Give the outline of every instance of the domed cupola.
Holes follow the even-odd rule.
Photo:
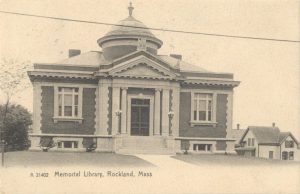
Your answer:
[[[132,15],[133,8],[131,2],[128,8],[129,12],[129,16],[125,19],[120,21],[114,26],[112,28],[105,36],[101,38],[97,41],[100,47],[102,47],[104,57],[110,60],[115,59],[128,54],[137,50],[146,50],[151,53],[157,54],[157,50],[162,46],[163,42],[154,36],[150,30],[141,22],[135,19]]]

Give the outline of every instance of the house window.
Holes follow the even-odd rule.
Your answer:
[[[289,160],[294,160],[294,152],[290,151],[289,154]]]
[[[58,116],[61,117],[71,117],[75,118],[79,116],[78,114],[79,110],[79,88],[65,87],[59,87],[58,90]]]
[[[247,140],[248,146],[254,146],[255,140],[254,138],[248,138],[248,142]]]
[[[213,95],[211,94],[198,93],[194,93],[193,96],[193,100],[192,115],[193,121],[204,122],[210,122],[213,120],[212,117],[213,108],[212,107]]]
[[[294,141],[290,140],[291,141],[286,140],[288,141],[285,141],[285,147],[288,148],[293,148],[294,146]]]
[[[61,141],[57,143],[57,147],[59,148],[70,149],[78,148],[78,141]]]
[[[288,158],[288,152],[284,151],[283,153],[282,151],[282,160],[287,160]]]
[[[211,151],[212,145],[210,144],[193,144],[193,150],[196,151],[207,151],[205,152]]]

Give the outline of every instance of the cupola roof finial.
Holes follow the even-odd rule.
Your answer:
[[[132,14],[134,7],[132,6],[132,2],[130,2],[129,5],[128,9],[129,11],[129,16],[132,16]]]

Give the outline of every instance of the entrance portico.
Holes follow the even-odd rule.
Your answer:
[[[178,107],[176,102],[172,102],[172,99],[178,100],[179,94],[179,83],[168,80],[140,80],[116,78],[116,79],[111,80],[111,92],[111,110],[112,114],[111,125],[111,135],[115,135],[122,134],[122,136],[162,136],[166,137],[178,133],[178,126],[174,120],[172,119],[179,118],[174,116],[173,118],[169,117],[169,112],[174,112],[174,115],[179,113]],[[99,90],[103,91],[102,87],[106,85],[99,84]],[[175,96],[177,92],[177,98],[170,98],[170,96]],[[106,121],[101,122],[109,122],[109,117],[107,117]],[[99,115],[103,114],[100,108]],[[107,103],[109,103],[109,98],[107,98]],[[97,131],[104,131],[100,129]],[[106,111],[104,108],[102,111]]]

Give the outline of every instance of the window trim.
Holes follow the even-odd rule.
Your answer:
[[[82,115],[82,102],[83,88],[82,86],[68,85],[56,85],[58,86],[54,86],[54,118],[53,116],[54,123],[57,123],[59,121],[70,121],[82,123],[83,120]],[[59,93],[58,88],[61,88],[78,88],[78,115],[76,116],[59,116],[59,97]],[[72,111],[73,113],[73,110]]]
[[[216,121],[216,111],[217,97],[217,93],[213,91],[204,91],[194,90],[196,91],[191,91],[191,102],[190,119],[190,124],[193,128],[193,126],[202,125],[212,126],[216,126],[217,122]],[[212,110],[211,117],[212,117],[211,121],[204,121],[194,120],[194,106],[195,94],[211,94],[212,96]]]

